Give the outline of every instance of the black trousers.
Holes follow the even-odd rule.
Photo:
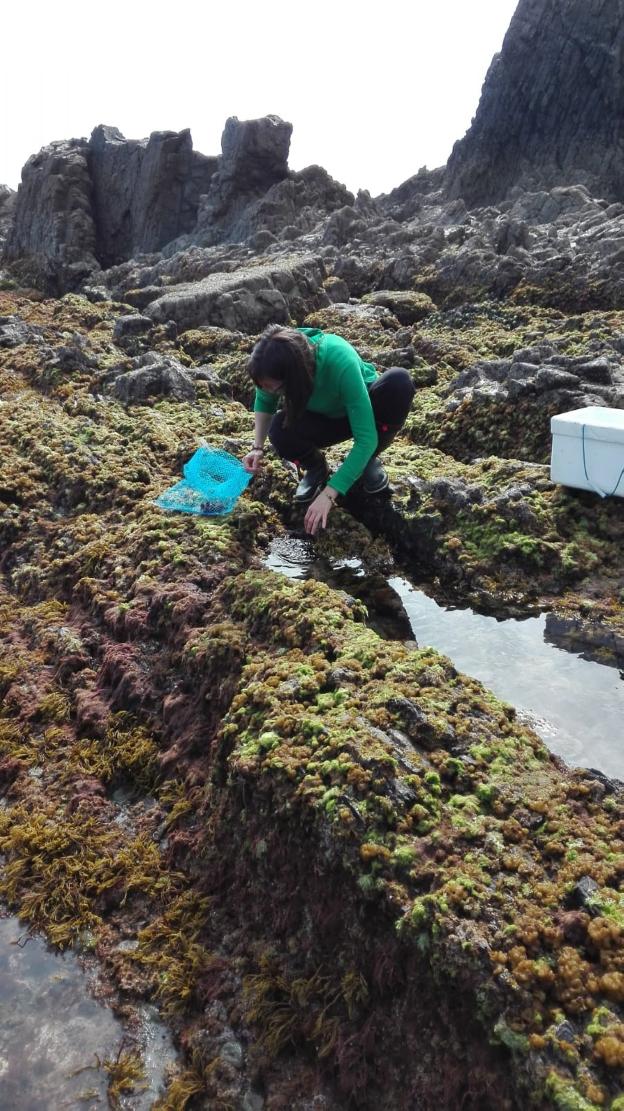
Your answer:
[[[284,426],[285,410],[278,410],[270,424],[268,434],[271,443],[280,457],[304,466],[318,448],[324,448],[354,438],[348,417],[334,419],[307,409],[294,427]],[[406,369],[393,367],[385,371],[368,389],[378,436],[378,445],[374,453],[378,454],[390,444],[405,422],[415,390],[410,374]]]

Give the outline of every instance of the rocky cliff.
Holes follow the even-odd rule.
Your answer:
[[[169,255],[189,247],[243,241],[262,228],[264,246],[287,228],[290,239],[312,228],[324,215],[354,200],[352,195],[317,166],[296,174],[289,173],[287,162],[292,126],[275,117],[243,122],[231,117],[224,128],[221,157],[210,158],[193,151],[190,132],[156,132],[147,140],[126,140],[115,127],[97,126],[89,140],[56,141],[31,158],[24,167],[21,184],[9,210],[8,198],[1,198],[8,232],[2,258],[19,280],[56,294],[76,289],[92,276],[133,258],[167,249]]]
[[[0,252],[7,233],[12,222],[17,193],[4,185],[0,185]]]
[[[13,263],[17,276],[54,293],[76,288],[90,274],[136,255],[160,249],[174,237],[190,229],[195,224],[200,196],[206,192],[217,162],[193,151],[189,132],[160,132],[143,141],[126,141],[116,128],[99,126],[89,139],[54,142],[27,161],[14,205],[14,215],[4,248],[4,262]]]
[[[27,162],[17,198],[2,205],[0,231],[9,229],[3,258],[19,279],[56,293],[78,288],[97,274],[147,253],[165,251],[166,256],[242,242],[253,252],[278,251],[280,242],[312,236],[315,245],[341,248],[340,273],[357,294],[359,262],[351,257],[372,240],[376,255],[388,260],[385,274],[376,273],[377,284],[408,285],[431,264],[447,273],[442,282],[450,287],[457,281],[456,265],[437,265],[446,245],[459,257],[464,282],[471,268],[475,293],[507,294],[524,277],[533,286],[558,230],[536,241],[524,224],[551,225],[573,208],[570,197],[545,200],[555,189],[581,187],[599,203],[624,201],[624,8],[621,0],[521,0],[502,46],[488,72],[475,119],[466,136],[456,144],[446,168],[420,172],[376,203],[362,193],[357,200],[318,166],[295,174],[287,169],[291,125],[273,116],[244,122],[232,118],[225,124],[220,157],[208,157],[193,151],[189,133],[155,133],[147,140],[126,140],[115,128],[99,126],[89,139],[53,143]],[[595,283],[589,275],[576,275],[575,240],[586,232],[564,223],[564,264],[573,263],[568,278],[585,286]],[[497,212],[478,215],[483,205],[498,206]],[[506,255],[502,267],[488,252],[490,244],[494,255]],[[525,265],[530,247],[535,246],[533,265]],[[151,284],[145,274],[137,284]]]
[[[450,197],[462,197],[469,207],[502,202],[513,187],[524,190],[548,189],[559,185],[583,184],[596,195],[619,201],[624,199],[624,5],[621,0],[520,0],[501,50],[490,65],[475,118],[466,136],[455,145],[447,166],[447,192]]]

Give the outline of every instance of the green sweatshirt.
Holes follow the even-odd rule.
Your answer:
[[[335,420],[347,415],[353,436],[353,446],[341,465],[327,483],[341,494],[345,494],[362,473],[377,446],[378,438],[367,386],[378,378],[374,365],[363,361],[355,349],[342,337],[314,328],[298,328],[317,348],[313,391],[306,408]],[[280,397],[257,388],[254,403],[254,412],[276,413]]]

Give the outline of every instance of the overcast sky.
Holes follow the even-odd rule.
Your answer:
[[[117,126],[127,138],[143,138],[155,130],[191,128],[194,147],[205,154],[220,154],[220,137],[228,115],[247,119],[275,113],[294,125],[289,164],[295,171],[317,162],[352,190],[367,187],[374,195],[391,190],[426,164],[430,169],[445,163],[453,145],[468,129],[492,55],[498,51],[519,0],[383,0],[366,6],[361,0],[317,0],[314,5],[288,0],[168,0],[108,0],[96,5],[84,0],[29,0],[8,5],[2,16],[2,84],[0,182],[16,188],[26,159],[52,140],[86,136],[100,123]]]

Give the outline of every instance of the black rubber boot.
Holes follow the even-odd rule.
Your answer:
[[[300,504],[311,502],[320,490],[324,486],[329,475],[329,470],[324,454],[316,452],[303,462],[305,472],[295,491],[294,500]]]
[[[361,481],[363,490],[367,494],[376,494],[381,492],[387,488],[389,484],[389,479],[380,461],[377,456],[373,456],[369,461],[362,475]]]

